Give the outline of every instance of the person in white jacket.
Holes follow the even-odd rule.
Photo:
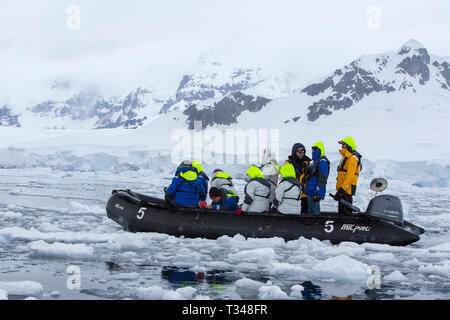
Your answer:
[[[210,183],[211,187],[222,188],[233,191],[236,194],[236,190],[233,184],[232,178],[230,174],[227,173],[220,169],[215,169],[212,176],[211,181]]]
[[[281,168],[280,172],[283,178],[276,189],[275,194],[274,205],[279,213],[288,214],[301,214],[301,194],[302,196],[301,186],[300,182],[296,179],[295,169],[291,163],[285,163],[285,165]]]
[[[263,173],[257,166],[252,166],[247,170],[245,179],[248,181],[244,189],[245,198],[243,203],[241,209],[246,212],[269,212],[270,208],[270,204],[272,199],[270,199],[270,184],[264,177]]]
[[[261,165],[261,170],[266,180],[271,183],[271,199],[275,199],[275,191],[277,187],[278,183],[278,176],[279,170],[278,161],[276,160],[276,156],[274,152],[272,152],[270,148],[266,148],[263,152],[262,160]]]

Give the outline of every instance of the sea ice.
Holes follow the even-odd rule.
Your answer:
[[[312,269],[313,273],[316,277],[321,278],[350,281],[366,281],[370,275],[370,271],[369,266],[345,255],[341,255],[336,257],[332,257],[318,263]]]
[[[290,296],[294,298],[302,298],[302,292],[304,289],[304,287],[298,284],[291,286],[291,292]]]
[[[142,240],[142,236],[137,234],[124,234],[126,233],[115,236],[111,241],[110,239],[109,243],[111,248],[115,251],[138,251],[143,249],[148,248],[148,247],[147,243]]]
[[[283,291],[282,292],[281,288],[275,285],[271,285],[267,286],[263,286],[258,289],[258,299],[264,300],[268,300],[289,299],[288,295]]]
[[[249,262],[256,262],[260,264],[266,264],[274,260],[277,256],[275,253],[274,249],[270,247],[262,248],[248,250],[242,250],[237,253],[233,254],[229,254],[229,258],[233,261],[238,262],[238,261]]]
[[[174,300],[193,299],[194,294],[198,291],[194,288],[190,287],[191,286],[176,289],[175,291],[171,290],[164,289],[159,286],[153,286],[146,288],[137,288],[137,294],[140,299],[153,300]]]
[[[398,261],[391,252],[387,252],[385,253],[380,253],[370,254],[368,257],[369,260],[372,261],[390,263],[394,263],[398,262]]]
[[[395,282],[399,282],[407,280],[407,278],[399,271],[395,271],[391,273],[390,274],[383,277],[383,280]]]
[[[89,258],[93,257],[94,253],[94,248],[86,245],[87,244],[68,244],[57,242],[50,244],[42,240],[29,243],[28,246],[32,252],[31,256],[38,258],[65,258],[80,259]]]
[[[265,283],[259,282],[245,277],[240,279],[235,282],[236,287],[239,288],[246,290],[251,290],[249,291],[257,290],[261,287],[265,285]]]
[[[0,300],[8,300],[8,295],[7,291],[0,289]]]
[[[32,281],[18,281],[16,282],[0,282],[0,290],[6,291],[9,295],[32,296],[41,296],[43,293],[43,287],[40,283]]]

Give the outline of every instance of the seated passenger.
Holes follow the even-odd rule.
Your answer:
[[[203,201],[206,201],[206,193],[208,189],[208,184],[209,178],[205,173],[201,164],[199,160],[194,159],[193,163],[192,161],[192,166],[197,169],[199,179],[201,180],[204,188],[205,192],[204,196],[199,200]]]
[[[275,192],[275,196],[274,205],[279,213],[288,214],[301,214],[301,197],[302,193],[301,188],[301,183],[296,179],[296,175],[294,166],[290,163],[286,162],[280,171],[283,178],[277,187]]]
[[[236,193],[236,191],[233,184],[231,175],[225,172],[220,169],[215,169],[211,180],[211,188],[214,187],[221,189],[219,188],[225,188],[230,191],[230,190]]]
[[[278,183],[279,167],[277,159],[276,161],[276,156],[274,152],[273,153],[269,147],[263,150],[263,155],[261,165],[261,170],[266,180],[271,183],[271,199],[275,199],[275,191],[277,187]]]
[[[171,184],[166,190],[166,200],[170,203],[176,206],[187,207],[197,207],[200,200],[206,192],[203,186],[202,181],[198,178],[197,169],[189,165],[189,162],[183,161],[176,171],[176,175],[173,179]]]
[[[242,210],[246,212],[269,212],[270,208],[271,198],[270,200],[271,189],[271,185],[264,177],[263,173],[257,166],[252,166],[247,170],[245,180],[248,181],[244,189],[245,198],[242,206]]]
[[[207,208],[210,209],[228,211],[235,211],[239,209],[238,204],[238,198],[233,191],[229,191],[223,188],[220,189],[215,187],[212,187],[209,193],[209,195],[212,200],[211,205],[208,205]]]

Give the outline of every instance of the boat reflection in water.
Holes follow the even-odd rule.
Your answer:
[[[314,284],[310,281],[305,281],[299,284],[302,285],[304,289],[301,293],[303,297],[304,300],[321,300],[322,298],[322,289],[321,287]]]

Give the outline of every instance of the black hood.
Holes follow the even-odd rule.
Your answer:
[[[292,156],[296,156],[296,150],[300,148],[302,148],[306,150],[305,146],[301,143],[295,143],[292,148],[291,153]]]

